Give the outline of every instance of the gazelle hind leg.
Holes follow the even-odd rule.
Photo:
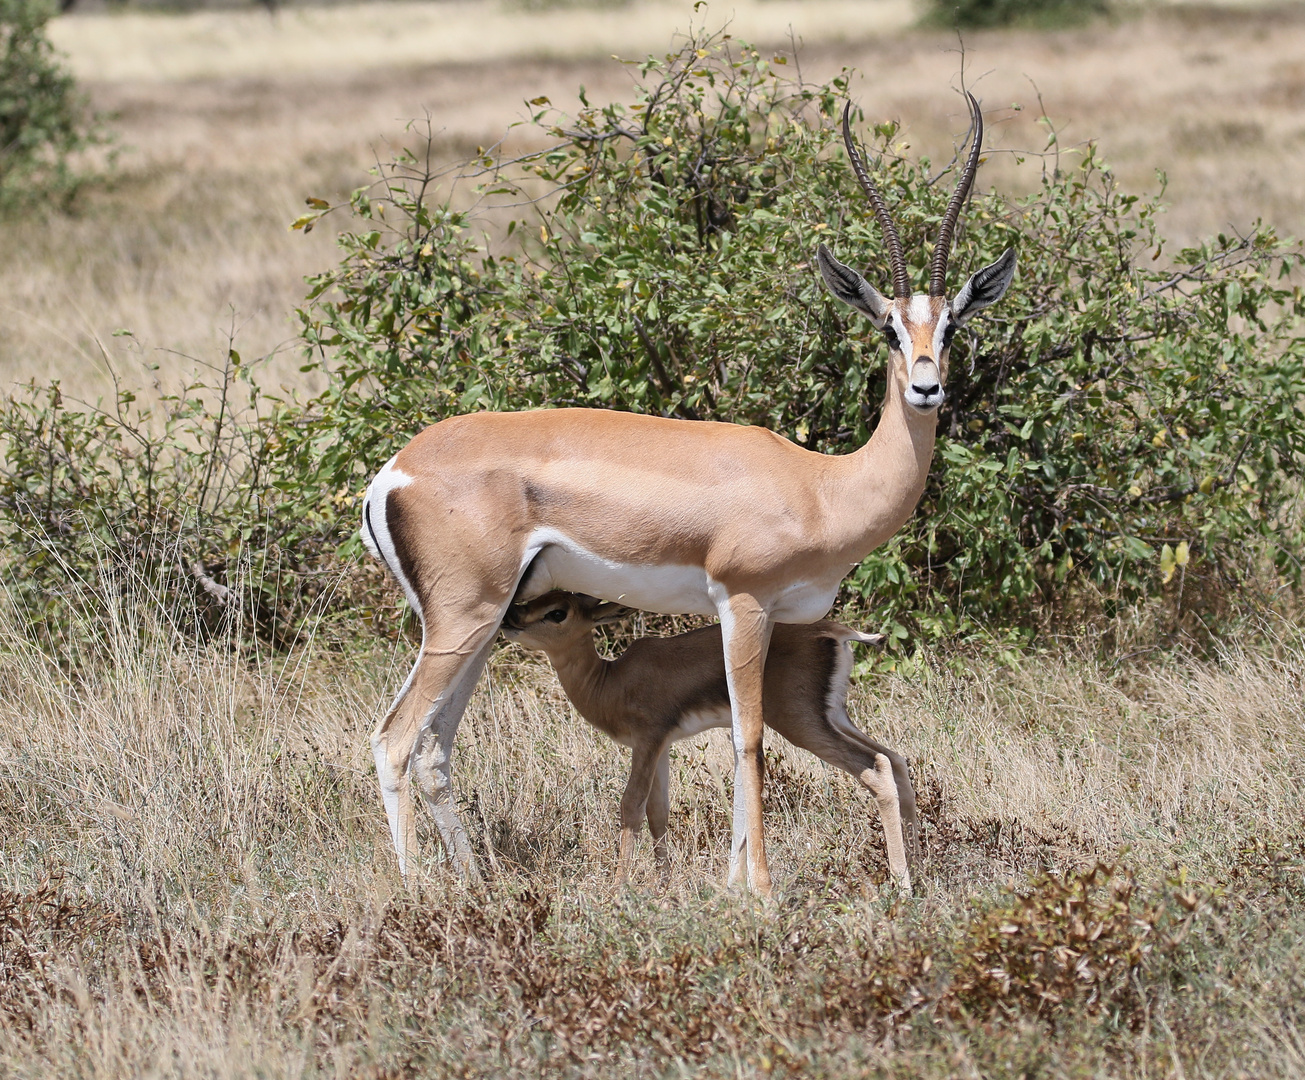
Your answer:
[[[372,733],[371,741],[382,798],[401,875],[407,877],[409,860],[415,859],[418,852],[408,770],[408,755],[404,751],[400,740],[393,738],[389,728],[391,716],[387,715]]]
[[[908,763],[902,755],[866,736],[847,716],[845,710],[835,709],[830,714],[830,725],[838,734],[872,754],[881,754],[889,760],[897,789],[899,811],[908,860],[915,863],[920,855],[919,827],[917,801],[909,773]]]
[[[908,894],[911,890],[911,880],[905,851],[897,785],[893,773],[891,761],[884,754],[875,754],[873,767],[864,769],[858,778],[873,794],[878,809],[885,838],[889,868],[900,889]]]
[[[378,724],[370,738],[383,802],[401,874],[407,877],[409,861],[416,858],[418,850],[412,804],[409,770],[412,748],[415,743],[417,731],[404,704],[422,661],[420,657],[386,715]]]
[[[890,871],[901,889],[910,892],[911,882],[903,835],[898,786],[889,753],[878,752],[866,746],[869,741],[857,731],[858,738],[851,737],[836,720],[840,710],[832,707],[827,713],[774,717],[775,728],[791,742],[857,779],[873,795],[884,832]],[[851,722],[843,717],[848,727]]]
[[[420,731],[412,760],[412,772],[455,869],[464,878],[477,881],[479,873],[465,829],[454,807],[451,772],[452,749],[460,722],[493,648],[494,633],[490,633],[487,641],[463,666],[446,692],[443,699],[429,714]]]
[[[423,777],[413,756],[417,744],[433,721],[439,719],[444,748],[450,750],[455,730],[498,627],[480,621],[473,632],[450,640],[450,633],[426,634],[418,661],[391,709],[373,733],[371,741],[383,798],[401,871],[408,877],[416,852],[415,823],[412,807],[410,776],[422,781]],[[457,821],[451,807],[435,816],[442,838],[455,861],[465,868],[471,853],[463,832],[450,826]],[[422,788],[430,806],[431,800],[428,788]],[[454,709],[455,698],[460,700],[460,706]]]

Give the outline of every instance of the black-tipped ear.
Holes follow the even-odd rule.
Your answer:
[[[951,307],[952,317],[957,324],[962,324],[983,309],[1001,298],[1012,281],[1016,263],[1014,248],[1008,248],[997,260],[974,273],[954,298]]]
[[[877,327],[882,329],[890,311],[890,302],[871,286],[859,273],[837,260],[823,243],[817,247],[816,260],[825,285],[834,296],[865,314]]]

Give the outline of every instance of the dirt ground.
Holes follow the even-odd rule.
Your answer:
[[[450,158],[498,140],[526,113],[525,100],[544,94],[566,110],[583,84],[592,102],[627,96],[634,71],[611,60],[612,43],[633,55],[670,48],[672,27],[689,24],[690,7],[635,3],[622,16],[572,9],[532,15],[477,0],[458,2],[289,10],[276,18],[243,11],[186,16],[86,14],[56,21],[53,34],[120,139],[119,180],[107,191],[92,193],[73,216],[0,225],[0,243],[24,256],[0,265],[0,380],[59,377],[89,396],[104,391],[109,363],[123,370],[143,359],[175,369],[178,355],[209,363],[222,355],[229,330],[246,356],[284,351],[276,370],[288,387],[299,386],[293,311],[304,295],[303,278],[336,259],[329,226],[306,238],[285,228],[311,194],[335,199],[367,180],[367,166],[405,141],[405,124],[428,114]],[[789,32],[803,42],[797,58],[807,79],[824,80],[845,66],[857,71],[852,90],[871,118],[899,118],[915,151],[939,159],[964,132],[966,119],[957,86],[972,86],[984,104],[991,155],[979,182],[1016,191],[1036,182],[1037,160],[1018,168],[1010,151],[1042,151],[1048,144],[1042,111],[1054,122],[1062,151],[1094,138],[1126,189],[1153,192],[1158,168],[1169,176],[1166,233],[1177,243],[1265,218],[1290,235],[1305,229],[1305,4],[1158,8],[1137,17],[1061,32],[990,32],[965,35],[910,29],[910,6],[879,0],[853,8],[842,0],[758,3],[740,5],[733,29],[769,49],[787,51]],[[440,63],[415,64],[404,26],[447,43]]]

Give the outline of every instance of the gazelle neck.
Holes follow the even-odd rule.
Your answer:
[[[857,559],[892,536],[913,513],[927,481],[936,439],[937,409],[924,413],[908,405],[903,398],[904,387],[896,386],[896,365],[890,363],[888,386],[878,423],[868,442],[857,451],[840,459],[844,466],[837,471],[839,487],[836,497],[845,510],[849,546],[858,550]]]
[[[599,655],[591,632],[568,648],[548,652],[548,657],[555,670],[564,693],[587,721],[612,735],[602,720],[609,712],[604,707],[605,696],[604,691],[611,662]]]

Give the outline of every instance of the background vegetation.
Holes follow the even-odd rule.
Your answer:
[[[48,0],[0,0],[0,212],[53,200],[66,203],[85,180],[85,167],[75,164],[76,153],[105,140],[103,132],[48,39],[46,25],[56,9]]]
[[[927,0],[925,22],[937,25],[953,26],[959,29],[978,29],[1013,26],[1032,27],[1042,29],[1077,25],[1109,12],[1112,6],[1104,0]]]
[[[842,156],[835,124],[847,77],[811,87],[746,45],[705,37],[640,68],[634,99],[557,115],[541,97],[530,120],[553,144],[509,161],[488,150],[449,175],[406,153],[340,208],[315,196],[295,227],[311,230],[326,214],[350,212],[340,265],[313,278],[301,321],[309,369],[325,376],[326,390],[305,402],[275,400],[234,422],[228,404],[237,384],[258,405],[258,378],[234,350],[212,386],[191,385],[164,403],[160,426],[132,416],[129,392],[111,415],[61,409],[56,394],[15,399],[0,419],[10,449],[0,486],[10,532],[34,539],[20,580],[40,598],[103,556],[155,563],[158,580],[218,597],[241,560],[253,567],[255,628],[288,642],[322,599],[322,573],[358,553],[354,518],[361,490],[377,467],[424,425],[469,409],[585,405],[766,425],[819,452],[848,452],[867,440],[883,393],[884,347],[872,330],[826,296],[808,259],[817,239],[828,236],[846,259],[869,254],[871,279],[888,280],[876,228]],[[1304,297],[1291,275],[1302,253],[1264,225],[1165,255],[1155,224],[1160,202],[1121,192],[1089,146],[1082,155],[1049,155],[1036,193],[1013,201],[993,192],[973,198],[954,247],[952,287],[1011,243],[1021,250],[1020,274],[1001,307],[956,339],[935,473],[913,522],[848,579],[867,619],[904,643],[989,634],[1021,636],[1098,606],[1171,596],[1173,628],[1204,635],[1257,600],[1300,585],[1298,481],[1305,430],[1299,404],[1305,392]],[[896,210],[912,271],[921,279],[948,189],[944,170],[895,151],[896,128],[875,129],[879,182]]]

